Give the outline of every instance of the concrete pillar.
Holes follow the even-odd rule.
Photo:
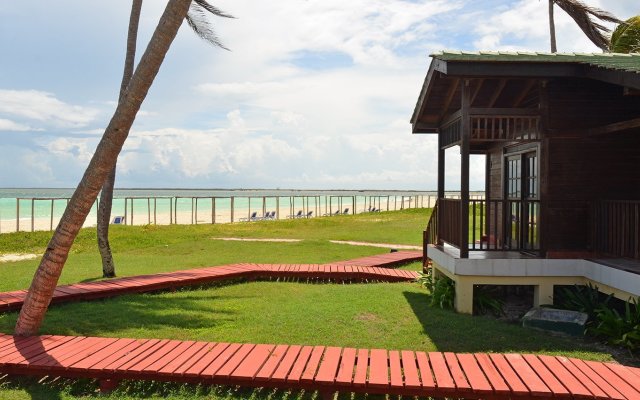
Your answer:
[[[548,304],[553,304],[553,298],[554,284],[545,282],[534,287],[534,306],[537,307],[541,305]]]
[[[473,281],[470,277],[457,276],[455,283],[455,309],[458,313],[469,314],[473,314]]]

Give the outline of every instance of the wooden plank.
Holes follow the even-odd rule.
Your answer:
[[[45,344],[41,348],[40,354],[26,357],[22,357],[19,361],[17,359],[11,362],[15,364],[30,365],[37,365],[41,363],[56,362],[55,357],[62,354],[75,346],[81,346],[82,341],[86,339],[85,337],[72,337],[71,340],[66,341],[60,345],[61,341],[56,342],[52,347]]]
[[[271,377],[271,380],[279,382],[283,382],[287,380],[287,378],[297,359],[302,347],[297,345],[293,345],[295,346],[290,346],[278,367]]]
[[[338,347],[327,347],[315,378],[315,382],[321,383],[325,384],[334,383],[340,362],[340,359],[342,348]]]
[[[391,387],[401,389],[404,387],[404,383],[402,371],[401,367],[400,354],[398,351],[389,351],[389,363],[390,383]]]
[[[611,370],[622,379],[637,392],[640,392],[640,379],[637,374],[631,371],[632,370],[620,364],[606,363],[604,365]]]
[[[473,354],[458,354],[457,358],[464,373],[474,393],[477,393],[482,395],[493,394],[493,390],[492,387],[487,379]]]
[[[531,368],[520,354],[506,354],[505,357],[514,370],[525,384],[533,396],[550,396],[552,392]]]
[[[242,380],[253,380],[266,361],[268,360],[275,346],[273,345],[260,344],[255,346],[251,352],[247,356],[238,366],[232,374],[232,377]]]
[[[354,387],[365,387],[367,380],[367,374],[369,362],[369,355],[367,349],[359,349],[357,354],[357,358],[355,374],[353,379],[353,383]]]
[[[158,373],[163,373],[172,372],[195,354],[205,343],[198,343],[194,341],[183,341],[169,353],[146,368],[145,371],[154,371]]]
[[[231,359],[234,355],[242,346],[242,344],[235,343],[231,343],[208,365],[198,374],[199,377],[203,376],[208,377],[213,377],[219,369],[221,369],[226,362]]]
[[[592,371],[582,360],[569,359],[565,357],[554,357],[560,363],[584,386],[598,398],[609,398],[617,400],[622,400],[626,398],[624,397],[603,379]]]
[[[433,371],[430,365],[429,360],[425,352],[416,352],[415,354],[420,374],[420,378],[422,387],[429,390],[433,390],[437,387],[434,379]]]
[[[467,380],[465,375],[461,368],[457,358],[455,354],[451,352],[445,352],[443,355],[448,368],[451,375],[453,379],[458,391],[462,393],[466,392],[471,391],[471,386]]]
[[[252,344],[243,344],[238,350],[220,369],[213,373],[214,376],[223,378],[230,377],[236,369],[245,359],[250,352],[254,349],[256,345]]]
[[[555,358],[557,357],[540,355],[537,357],[555,376],[567,389],[575,398],[593,398],[593,394],[569,371]],[[525,358],[528,362],[528,358]]]
[[[304,371],[305,367],[313,349],[313,347],[309,346],[303,346],[300,350],[295,362],[291,368],[291,370],[286,378],[286,382],[299,382],[302,375]]]
[[[389,385],[389,374],[388,365],[387,350],[381,349],[372,349],[370,353],[370,361],[368,387],[377,388],[387,388]]]
[[[534,355],[529,354],[522,356],[529,365],[541,379],[545,385],[549,388],[555,397],[569,396],[572,393],[559,381],[555,375],[555,370],[547,368],[547,366],[539,359]]]
[[[266,381],[270,379],[285,356],[289,347],[288,345],[278,345],[270,354],[268,359],[256,375],[255,379],[259,381]]]
[[[590,361],[585,361],[586,364],[601,377],[611,384],[619,392],[628,399],[640,399],[640,391],[636,389],[629,384],[610,369],[603,363],[596,362]]]
[[[78,371],[88,369],[101,370],[103,364],[108,364],[116,360],[117,358],[122,356],[132,349],[140,345],[143,341],[131,339],[120,339],[111,346],[104,349],[93,355],[93,357],[78,361],[72,364],[67,368]]]
[[[435,377],[435,381],[438,389],[442,391],[449,392],[453,392],[457,389],[453,378],[445,361],[443,354],[438,352],[429,352],[428,355],[432,370]]]
[[[150,340],[144,344],[127,355],[120,360],[105,368],[114,371],[125,371],[137,363],[143,360],[152,354],[156,351],[160,350],[168,341],[166,340]]]
[[[355,364],[356,360],[356,349],[352,348],[344,348],[343,350],[338,372],[335,381],[337,385],[350,386],[353,381]]]
[[[119,340],[115,338],[94,338],[98,340],[96,340],[93,345],[94,346],[89,347],[73,356],[64,360],[64,365],[67,370],[70,366],[81,360],[90,359],[100,360],[100,357],[95,355],[104,349],[114,345]]]
[[[317,371],[322,356],[324,352],[325,346],[315,346],[312,352],[306,367],[301,377],[301,381],[309,383],[313,381]]]
[[[531,395],[530,391],[513,369],[503,354],[490,354],[489,357],[495,366],[511,389],[512,394],[518,396],[529,396]]]
[[[183,342],[175,340],[170,340],[164,344],[161,348],[155,350],[147,357],[143,360],[141,360],[128,368],[129,371],[140,372],[146,369],[153,364],[163,359],[168,358],[167,356],[171,352]],[[167,362],[171,360],[169,358]]]
[[[502,376],[498,371],[491,360],[487,354],[481,353],[475,353],[474,356],[479,366],[487,379],[491,385],[494,391],[498,395],[503,396],[511,393],[511,390],[505,381]]]
[[[401,351],[401,357],[402,369],[404,373],[404,384],[407,388],[412,389],[420,389],[421,387],[415,355],[412,351]]]
[[[223,352],[229,348],[230,344],[228,343],[218,343],[216,344],[212,344],[212,348],[208,346],[204,348],[204,352],[202,351],[197,354],[200,358],[196,358],[194,362],[184,365],[177,369],[176,372],[188,377],[199,377],[204,370],[206,368],[218,358]]]

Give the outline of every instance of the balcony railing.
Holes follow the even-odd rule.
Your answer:
[[[594,204],[592,216],[592,238],[594,249],[597,253],[608,256],[640,259],[640,201],[601,201]]]
[[[494,200],[476,199],[469,201],[469,231],[466,245],[470,251],[528,251],[535,252],[540,250],[539,224],[540,214],[540,200]],[[462,246],[460,200],[454,199],[438,199],[437,208],[432,214],[424,235],[424,245],[446,243],[458,248]]]

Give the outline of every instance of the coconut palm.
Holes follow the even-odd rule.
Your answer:
[[[116,172],[115,164],[102,187],[98,209],[97,224],[97,236],[98,246],[102,261],[103,277],[115,277],[115,264],[113,258],[108,236]],[[207,18],[207,13],[221,17],[232,18],[232,16],[223,12],[210,4],[205,0],[193,0],[186,17],[187,22],[197,35],[213,45],[226,49],[216,35]],[[136,48],[136,41],[142,4],[142,0],[133,0],[129,23],[124,71],[119,96],[121,100],[133,73]]]
[[[18,318],[15,329],[15,334],[25,336],[37,334],[40,327],[72,245],[88,214],[107,176],[113,168],[135,118],[157,74],[167,52],[190,8],[191,0],[169,0],[153,35],[105,131],[103,136],[50,241],[36,271]]]
[[[617,23],[623,22],[609,12],[593,7],[591,7],[577,0],[549,0],[549,18],[551,45],[551,53],[557,52],[554,15],[554,5],[558,5],[562,9],[572,18],[590,40],[598,47],[604,51],[609,51],[609,39],[607,35],[610,31],[607,27],[593,20],[592,16],[602,21]]]
[[[610,51],[617,53],[636,53],[640,52],[640,15],[626,20],[625,23],[619,25],[614,31],[611,38],[611,42]]]

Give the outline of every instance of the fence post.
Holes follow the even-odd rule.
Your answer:
[[[231,217],[230,219],[232,224],[234,221],[234,201],[235,199],[232,195],[230,202],[231,201]]]
[[[31,232],[35,231],[34,230],[35,220],[34,212],[35,200],[33,197],[31,200]]]
[[[278,195],[276,198],[276,219],[279,220],[280,212],[280,198]]]
[[[16,232],[19,232],[20,211],[20,198],[17,198],[16,201]]]

